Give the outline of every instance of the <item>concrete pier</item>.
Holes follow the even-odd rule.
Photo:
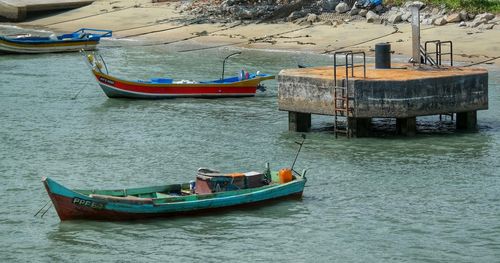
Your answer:
[[[310,113],[290,112],[289,113],[289,130],[292,131],[303,132],[307,132],[310,130],[311,126],[311,115]]]
[[[397,133],[404,136],[414,136],[417,130],[416,117],[422,116],[457,113],[456,129],[475,130],[477,122],[477,110],[488,110],[488,71],[480,68],[452,67],[444,67],[436,68],[422,65],[426,68],[415,68],[410,64],[398,64],[389,69],[375,69],[373,65],[367,65],[366,79],[363,77],[362,68],[356,68],[353,79],[351,76],[345,84],[345,67],[337,67],[337,85],[347,86],[350,109],[347,120],[351,134],[358,137],[370,136],[371,118],[396,118]],[[310,117],[302,118],[297,116],[310,116],[310,114],[329,115],[334,115],[334,88],[333,67],[317,67],[313,68],[283,69],[278,76],[278,106],[280,110],[294,112],[289,114],[290,130],[304,131],[310,127]]]
[[[90,4],[96,0],[0,0],[0,16],[8,20],[13,21],[22,21],[26,19],[29,13],[47,11],[76,8]]]

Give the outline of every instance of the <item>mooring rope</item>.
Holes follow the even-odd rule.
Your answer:
[[[248,40],[250,41],[244,41],[233,43],[218,45],[217,46],[203,47],[190,49],[178,51],[176,51],[181,53],[184,52],[188,52],[195,51],[206,50],[221,47],[232,46],[247,43],[253,40]],[[270,37],[274,37],[289,33],[295,32],[298,31],[311,27],[311,25],[309,26],[304,27],[297,29],[295,29],[278,33],[261,37],[256,38],[252,39],[256,42],[259,40],[266,39],[264,38]]]
[[[52,23],[44,25],[40,25],[43,26],[50,26],[63,23],[70,22],[78,20],[81,20],[86,18],[98,16],[111,13],[122,11],[128,9],[132,8],[135,6],[130,6],[125,8],[117,9],[112,11],[100,13],[98,14],[89,15],[77,18],[71,19],[66,20]]]
[[[212,34],[218,32],[224,31],[235,27],[241,25],[241,23],[239,24],[233,25],[229,27],[227,27],[210,32],[205,33],[207,34],[200,35],[196,35],[192,36],[177,40],[159,43],[145,44],[139,46],[151,46],[166,45],[181,42],[196,38],[201,37]]]
[[[48,204],[52,201],[50,200],[46,203],[44,203],[46,204],[41,207],[43,208],[40,208],[34,216],[35,218]]]
[[[396,26],[395,31],[394,31],[390,33],[377,37],[367,40],[357,43],[330,50],[326,50],[320,54],[329,54],[333,52],[339,51],[345,49],[349,47],[352,47],[360,45],[376,40],[395,34],[400,32],[398,28]]]
[[[499,56],[492,58],[482,61],[466,65],[467,66],[462,66],[464,67],[468,67],[481,64],[485,64],[484,63],[496,60],[500,58],[500,56]]]
[[[41,217],[42,219],[44,215],[49,211],[52,206],[52,203],[51,202],[49,206],[41,215]]]
[[[126,45],[129,46],[151,46],[166,45],[170,44],[184,41],[199,37],[206,36],[204,35],[196,35],[188,37],[181,39],[167,42],[157,43],[144,44],[134,45]],[[199,21],[195,21],[188,24],[180,26],[170,28],[166,29],[147,32],[134,35],[131,35],[118,38],[116,39],[120,39],[138,36],[165,31],[176,29],[180,28],[199,23]],[[216,30],[205,34],[208,35],[214,33],[219,32],[233,28],[242,24],[243,23],[237,23],[239,24],[231,25],[231,26]],[[110,48],[115,48],[124,47],[124,45],[115,45],[113,46],[105,46],[103,47]]]
[[[129,35],[115,38],[116,39],[122,39],[140,36],[156,33],[168,31],[185,27],[195,24],[197,23],[195,22],[191,22],[191,23],[173,27],[165,29],[157,30],[146,32]],[[140,28],[142,27],[136,27],[138,28],[133,28],[129,29],[121,30],[122,31]],[[152,25],[147,25],[150,26],[154,26]],[[154,25],[158,25],[160,24],[156,24]],[[148,26],[143,26],[146,27]],[[119,31],[114,31],[117,32]]]

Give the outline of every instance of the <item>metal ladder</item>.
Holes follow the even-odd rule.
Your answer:
[[[424,65],[429,63],[432,66],[438,67],[442,66],[442,55],[450,55],[450,66],[453,66],[453,45],[452,41],[447,41],[433,40],[431,41],[425,41],[423,48],[421,45],[420,47]],[[443,116],[450,116],[452,121],[454,118],[454,113],[449,113],[447,114],[440,114],[439,117],[440,121],[442,121]],[[443,53],[443,43],[449,47],[449,51]],[[430,52],[428,47],[430,44],[434,44],[434,51]],[[430,56],[433,54],[434,58]]]
[[[421,52],[421,54],[423,58],[423,62],[424,64],[428,64],[428,63],[433,66],[438,67],[442,66],[442,56],[445,55],[449,55],[450,57],[450,66],[453,66],[453,45],[452,41],[447,41],[434,40],[430,41],[426,41],[424,45],[424,47],[420,46]],[[434,43],[434,47],[433,51],[429,51],[429,45]],[[443,52],[443,45],[447,46],[449,48],[447,52]],[[434,58],[430,56],[433,54]]]
[[[350,102],[351,102],[352,97],[349,96],[349,68],[353,79],[354,75],[354,67],[363,67],[363,78],[366,78],[366,56],[365,52],[340,51],[334,53],[334,86],[333,90],[334,110],[334,132],[336,139],[339,133],[344,134],[349,138],[351,137],[352,133],[349,127],[348,118],[353,116],[353,109]],[[337,85],[337,66],[345,66],[345,77],[340,85]],[[363,55],[363,65],[355,65],[354,60],[354,55]],[[345,56],[345,64],[337,64],[338,60],[337,59],[338,56]],[[338,118],[342,116],[342,120]]]

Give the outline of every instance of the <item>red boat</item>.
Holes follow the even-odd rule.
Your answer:
[[[264,90],[260,83],[265,80],[274,79],[274,76],[258,72],[255,74],[246,73],[242,72],[239,76],[224,78],[224,66],[221,79],[209,81],[194,81],[182,80],[178,81],[168,78],[155,78],[148,80],[142,80],[134,81],[124,80],[110,75],[103,59],[99,56],[100,60],[93,54],[86,54],[87,61],[98,83],[106,95],[110,98],[152,99],[160,99],[186,97],[218,98],[223,97],[248,97],[255,96],[257,89]],[[231,55],[225,58],[223,66],[226,60]]]

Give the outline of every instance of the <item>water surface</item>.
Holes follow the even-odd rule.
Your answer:
[[[152,101],[108,99],[98,87],[79,54],[51,54],[47,55],[0,55],[0,167],[2,202],[0,209],[0,257],[7,262],[56,262],[61,261],[88,262],[220,261],[269,262],[493,262],[500,258],[500,138],[499,105],[500,69],[490,65],[490,110],[478,112],[479,133],[456,133],[449,118],[440,123],[437,117],[418,118],[419,134],[414,139],[388,136],[359,139],[335,139],[331,130],[332,117],[313,116],[313,128],[297,164],[298,169],[311,168],[303,200],[283,202],[254,209],[238,210],[210,216],[114,223],[76,221],[60,222],[53,208],[42,218],[32,216],[48,199],[40,180],[42,176],[49,176],[73,188],[110,188],[152,185],[188,181],[194,178],[198,166],[230,171],[262,170],[267,161],[276,169],[291,165],[297,147],[293,142],[300,134],[287,131],[287,113],[277,111],[276,82],[267,82],[268,90],[254,98],[236,99],[183,99]],[[173,77],[179,79],[217,79],[220,75],[222,58],[234,50],[218,49],[177,54],[174,47],[141,47],[101,48],[111,73],[126,78]],[[306,54],[244,50],[242,55],[230,59],[226,75],[236,74],[242,67],[252,72],[277,73],[283,68],[296,67],[297,63],[323,65],[331,63],[331,57]],[[376,124],[391,129],[394,123],[380,121]]]

